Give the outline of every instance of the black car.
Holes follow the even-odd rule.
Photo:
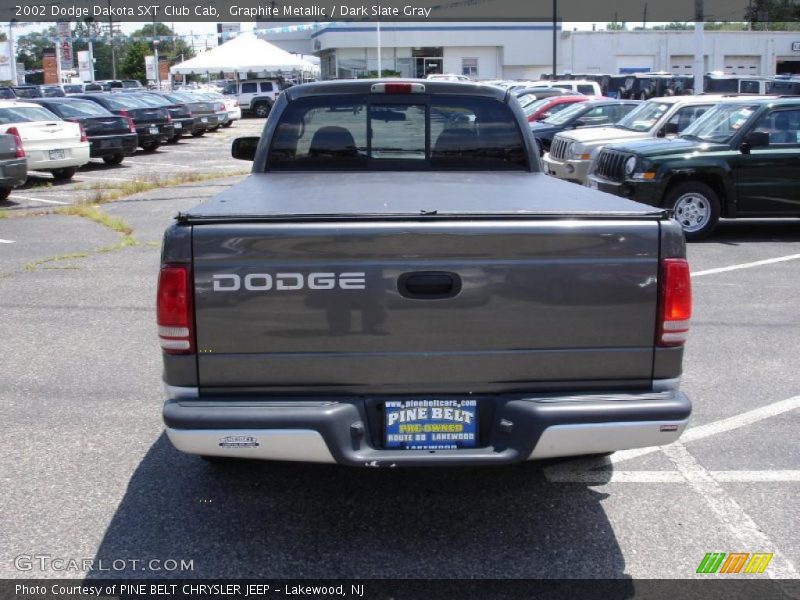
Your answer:
[[[761,217],[800,217],[800,188],[797,184],[797,166],[800,162],[800,98],[759,98],[751,97],[722,102],[688,127],[676,139],[623,142],[605,146],[594,161],[594,170],[589,176],[590,186],[643,203],[671,209],[683,228],[687,239],[700,239],[710,234],[720,218]]]
[[[27,160],[22,143],[18,135],[8,134],[0,134],[0,200],[5,200],[10,194],[13,188],[24,184],[27,179]]]
[[[566,130],[594,126],[612,125],[616,123],[642,102],[635,100],[618,100],[600,99],[575,104],[542,121],[531,122],[530,126],[539,147],[540,153],[549,152],[552,139],[556,134]]]
[[[65,98],[41,98],[34,101],[65,120],[79,123],[83,126],[90,144],[90,157],[101,158],[108,164],[113,165],[121,164],[125,156],[133,155],[136,151],[138,140],[135,126],[130,117],[114,114],[97,103],[84,99],[73,97]]]
[[[170,143],[175,143],[179,141],[183,134],[191,134],[198,130],[206,131],[199,117],[194,116],[189,105],[182,101],[176,101],[161,94],[144,91],[130,91],[125,95],[132,95],[144,103],[154,107],[166,108],[170,114],[174,128],[174,135],[167,141]]]
[[[16,94],[12,88],[7,86],[0,86],[0,99],[9,99],[13,100],[17,98]]]
[[[92,93],[73,96],[75,98],[81,98],[93,101],[116,115],[130,117],[134,122],[138,139],[138,145],[146,151],[154,151],[163,143],[174,137],[175,133],[169,112],[166,108],[149,106],[131,94]]]
[[[192,115],[195,119],[194,129],[190,133],[195,137],[200,137],[207,131],[219,125],[219,120],[214,109],[214,102],[210,100],[205,100],[188,93],[176,91],[170,92],[156,92],[151,93],[157,94],[176,104],[185,104],[189,109]]]

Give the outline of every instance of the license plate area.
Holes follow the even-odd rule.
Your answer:
[[[65,159],[65,150],[61,149],[54,150],[50,150],[48,154],[50,160],[61,160]]]
[[[473,448],[477,446],[479,413],[476,399],[399,399],[385,401],[383,409],[383,444],[386,449],[435,450]]]
[[[152,135],[158,135],[159,133],[159,129],[157,126],[153,126],[149,128],[149,133]]]

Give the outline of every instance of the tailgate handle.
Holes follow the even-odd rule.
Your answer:
[[[398,280],[398,291],[404,297],[414,299],[441,299],[455,297],[461,290],[461,277],[455,273],[435,271],[420,271],[402,274]]]

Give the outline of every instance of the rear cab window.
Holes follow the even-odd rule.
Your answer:
[[[267,170],[423,170],[428,169],[451,170],[527,170],[528,166],[523,138],[513,113],[508,105],[493,99],[438,95],[434,97],[355,95],[349,97],[327,96],[300,98],[290,103],[284,112],[272,138]]]

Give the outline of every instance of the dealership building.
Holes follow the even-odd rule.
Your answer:
[[[422,77],[432,73],[453,73],[467,75],[475,79],[532,79],[552,70],[552,25],[544,23],[383,23],[380,28],[381,69],[394,71],[405,77]],[[558,26],[556,32],[558,70],[562,72],[585,73],[621,73],[639,71],[664,71],[680,74],[692,73],[694,61],[693,31],[564,31]],[[378,69],[378,29],[375,23],[333,23],[291,31],[274,31],[278,23],[257,23],[258,29],[274,29],[259,35],[290,52],[318,55],[323,79],[352,78]],[[780,73],[800,73],[800,32],[749,32],[707,31],[704,37],[704,70],[755,75],[772,75]]]

